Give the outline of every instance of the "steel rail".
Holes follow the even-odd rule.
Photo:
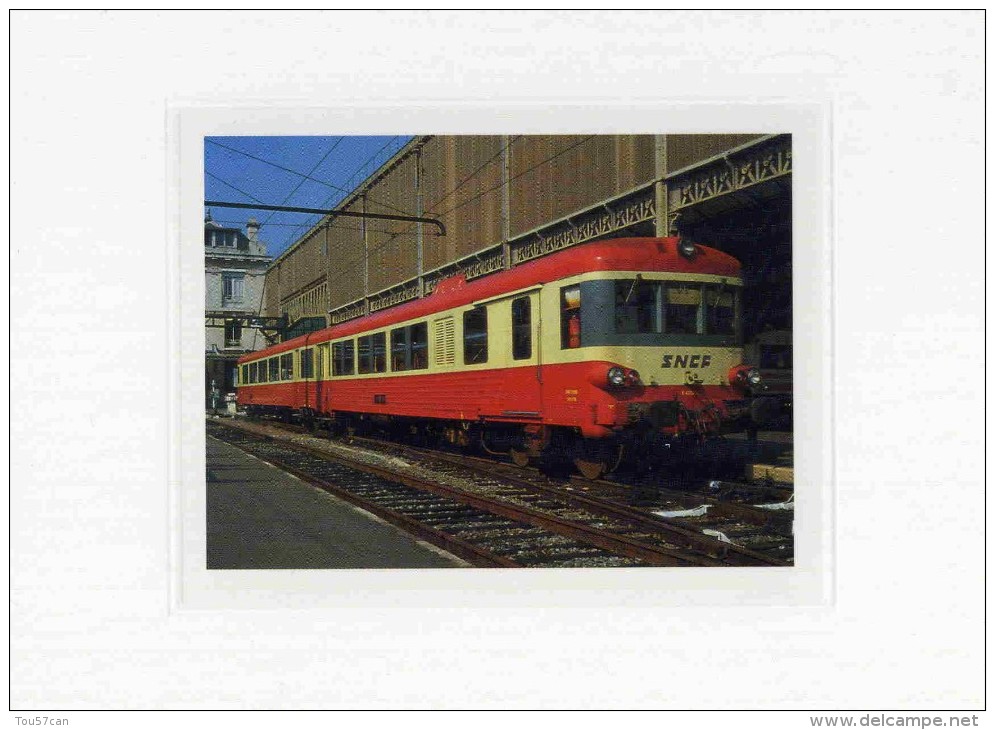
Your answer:
[[[524,477],[509,472],[506,465],[483,459],[468,459],[438,452],[421,450],[413,447],[402,446],[400,450],[406,450],[424,457],[435,458],[473,471],[502,479],[510,483],[553,496],[570,504],[582,506],[599,514],[628,522],[640,528],[663,534],[673,541],[717,559],[725,561],[736,559],[736,565],[777,566],[789,566],[790,564],[743,546],[722,542],[663,517],[649,515],[633,508],[549,485],[538,484]],[[751,522],[759,518],[753,513],[760,511],[741,505],[720,504],[716,515],[745,519],[748,514]]]

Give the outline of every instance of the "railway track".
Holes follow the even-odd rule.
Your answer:
[[[248,451],[459,556],[476,566],[517,567],[592,567],[766,565],[790,565],[783,549],[754,540],[759,549],[738,544],[728,535],[771,535],[770,524],[747,520],[741,510],[731,517],[720,508],[711,514],[670,519],[586,492],[578,486],[556,482],[536,472],[524,473],[509,465],[400,445],[363,441],[361,448],[286,433],[276,438],[270,427],[208,421],[208,433]]]
[[[499,492],[505,499],[530,501],[546,499],[580,507],[597,514],[629,523],[652,532],[670,533],[678,543],[694,545],[714,557],[723,557],[731,551],[740,553],[741,560],[772,558],[779,564],[790,564],[793,559],[793,510],[764,509],[744,500],[759,497],[767,502],[788,502],[791,490],[772,490],[766,486],[724,482],[709,482],[701,489],[688,491],[654,485],[650,499],[642,499],[640,508],[631,506],[634,484],[603,480],[592,481],[578,476],[555,479],[533,468],[526,469],[480,457],[461,455],[367,439],[352,438],[353,442],[381,453],[402,454],[418,460],[436,472],[462,479],[484,478],[504,483]],[[716,550],[715,540],[725,545],[724,549]],[[705,542],[697,542],[701,535],[710,538]]]

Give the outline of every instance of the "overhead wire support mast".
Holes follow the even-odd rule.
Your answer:
[[[358,212],[329,209],[322,209],[286,206],[277,206],[258,203],[239,203],[216,201],[205,201],[205,206],[224,208],[232,208],[313,214],[366,218],[412,222],[421,222],[436,225],[439,230],[438,236],[446,236],[446,231],[444,224],[439,220],[434,218]]]

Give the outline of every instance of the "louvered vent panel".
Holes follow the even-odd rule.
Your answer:
[[[448,317],[435,321],[435,328],[434,343],[435,357],[434,361],[437,366],[442,366],[453,365],[455,362],[455,342],[454,321],[452,317]]]

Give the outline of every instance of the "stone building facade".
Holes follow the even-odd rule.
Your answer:
[[[236,360],[245,353],[263,348],[268,344],[263,331],[251,325],[252,319],[259,316],[263,299],[266,270],[273,259],[267,254],[266,244],[258,239],[259,225],[255,219],[249,219],[244,232],[239,228],[225,227],[213,220],[209,210],[205,218],[204,233],[205,265],[205,387],[208,408],[223,408],[227,395],[236,392]]]

